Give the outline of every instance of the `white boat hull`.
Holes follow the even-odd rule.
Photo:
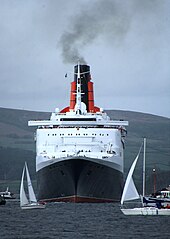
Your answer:
[[[47,206],[45,204],[33,203],[31,204],[29,204],[21,206],[21,209],[43,209]]]
[[[125,209],[121,209],[122,213],[125,215],[152,215],[150,216],[155,215],[170,215],[170,209],[160,209],[152,207],[143,207],[145,208],[141,208]]]

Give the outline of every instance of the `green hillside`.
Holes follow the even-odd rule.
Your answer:
[[[128,133],[125,142],[125,177],[132,162],[136,155],[143,140],[143,136],[147,138],[146,166],[147,176],[147,191],[152,191],[153,177],[152,169],[156,167],[157,177],[157,186],[158,188],[166,186],[170,183],[170,119],[154,115],[142,113],[126,111],[111,110],[107,110],[108,115],[113,119],[121,119],[129,121],[129,125],[127,128]],[[35,127],[28,127],[28,120],[39,119],[49,119],[51,113],[45,112],[38,112],[12,109],[0,108],[0,181],[0,190],[2,190],[1,186],[5,186],[9,181],[20,180],[23,166],[25,161],[27,161],[31,172],[31,176],[34,180],[36,178],[35,171],[35,146],[34,137]],[[141,185],[142,169],[142,154],[135,172],[135,179],[139,185]]]
[[[4,147],[17,148],[27,150],[35,151],[35,146],[33,138],[34,138],[34,130],[36,130],[32,127],[28,127],[28,121],[32,119],[42,119],[47,118],[47,120],[50,116],[50,113],[34,112],[35,111],[18,110],[12,109],[0,108],[0,146]]]

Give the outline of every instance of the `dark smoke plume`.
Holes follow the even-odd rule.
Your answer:
[[[69,30],[64,32],[61,37],[59,43],[61,47],[63,60],[66,63],[77,63],[78,59],[82,63],[87,63],[79,51],[89,44],[93,43],[93,41],[99,37],[104,40],[108,44],[120,44],[129,30],[132,18],[135,14],[142,15],[143,22],[145,19],[145,14],[154,12],[153,10],[156,6],[160,5],[158,0],[120,0],[98,0],[95,2],[91,2],[83,6],[81,11],[76,15],[70,19],[69,24],[70,22]]]
[[[120,1],[107,0],[101,0],[94,3],[89,6],[84,6],[80,13],[70,20],[70,26],[69,31],[64,32],[61,37],[59,44],[61,44],[63,61],[66,63],[76,63],[78,60],[82,63],[86,63],[85,59],[81,56],[80,51],[83,48],[94,41],[97,37],[101,36],[104,38],[112,38],[114,35],[114,38],[119,38],[127,32],[129,21],[127,21],[127,15],[125,11],[124,7],[122,8]]]

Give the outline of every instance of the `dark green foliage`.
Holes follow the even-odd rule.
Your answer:
[[[14,148],[7,147],[7,148],[0,147],[0,180],[15,180],[20,179],[22,174],[22,170],[24,166],[25,161],[27,162],[31,173],[31,178],[35,179],[35,154],[33,151],[25,150]]]

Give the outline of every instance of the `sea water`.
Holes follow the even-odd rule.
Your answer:
[[[166,239],[170,238],[170,217],[166,216],[127,216],[123,215],[118,204],[107,203],[99,204],[84,203],[80,204],[68,203],[49,203],[45,209],[21,210],[19,205],[19,201],[12,201],[7,201],[6,206],[0,206],[0,239],[54,239],[59,238],[77,239],[82,238],[86,239],[91,238],[97,239],[126,238],[132,238],[136,239],[141,238],[153,238]]]

